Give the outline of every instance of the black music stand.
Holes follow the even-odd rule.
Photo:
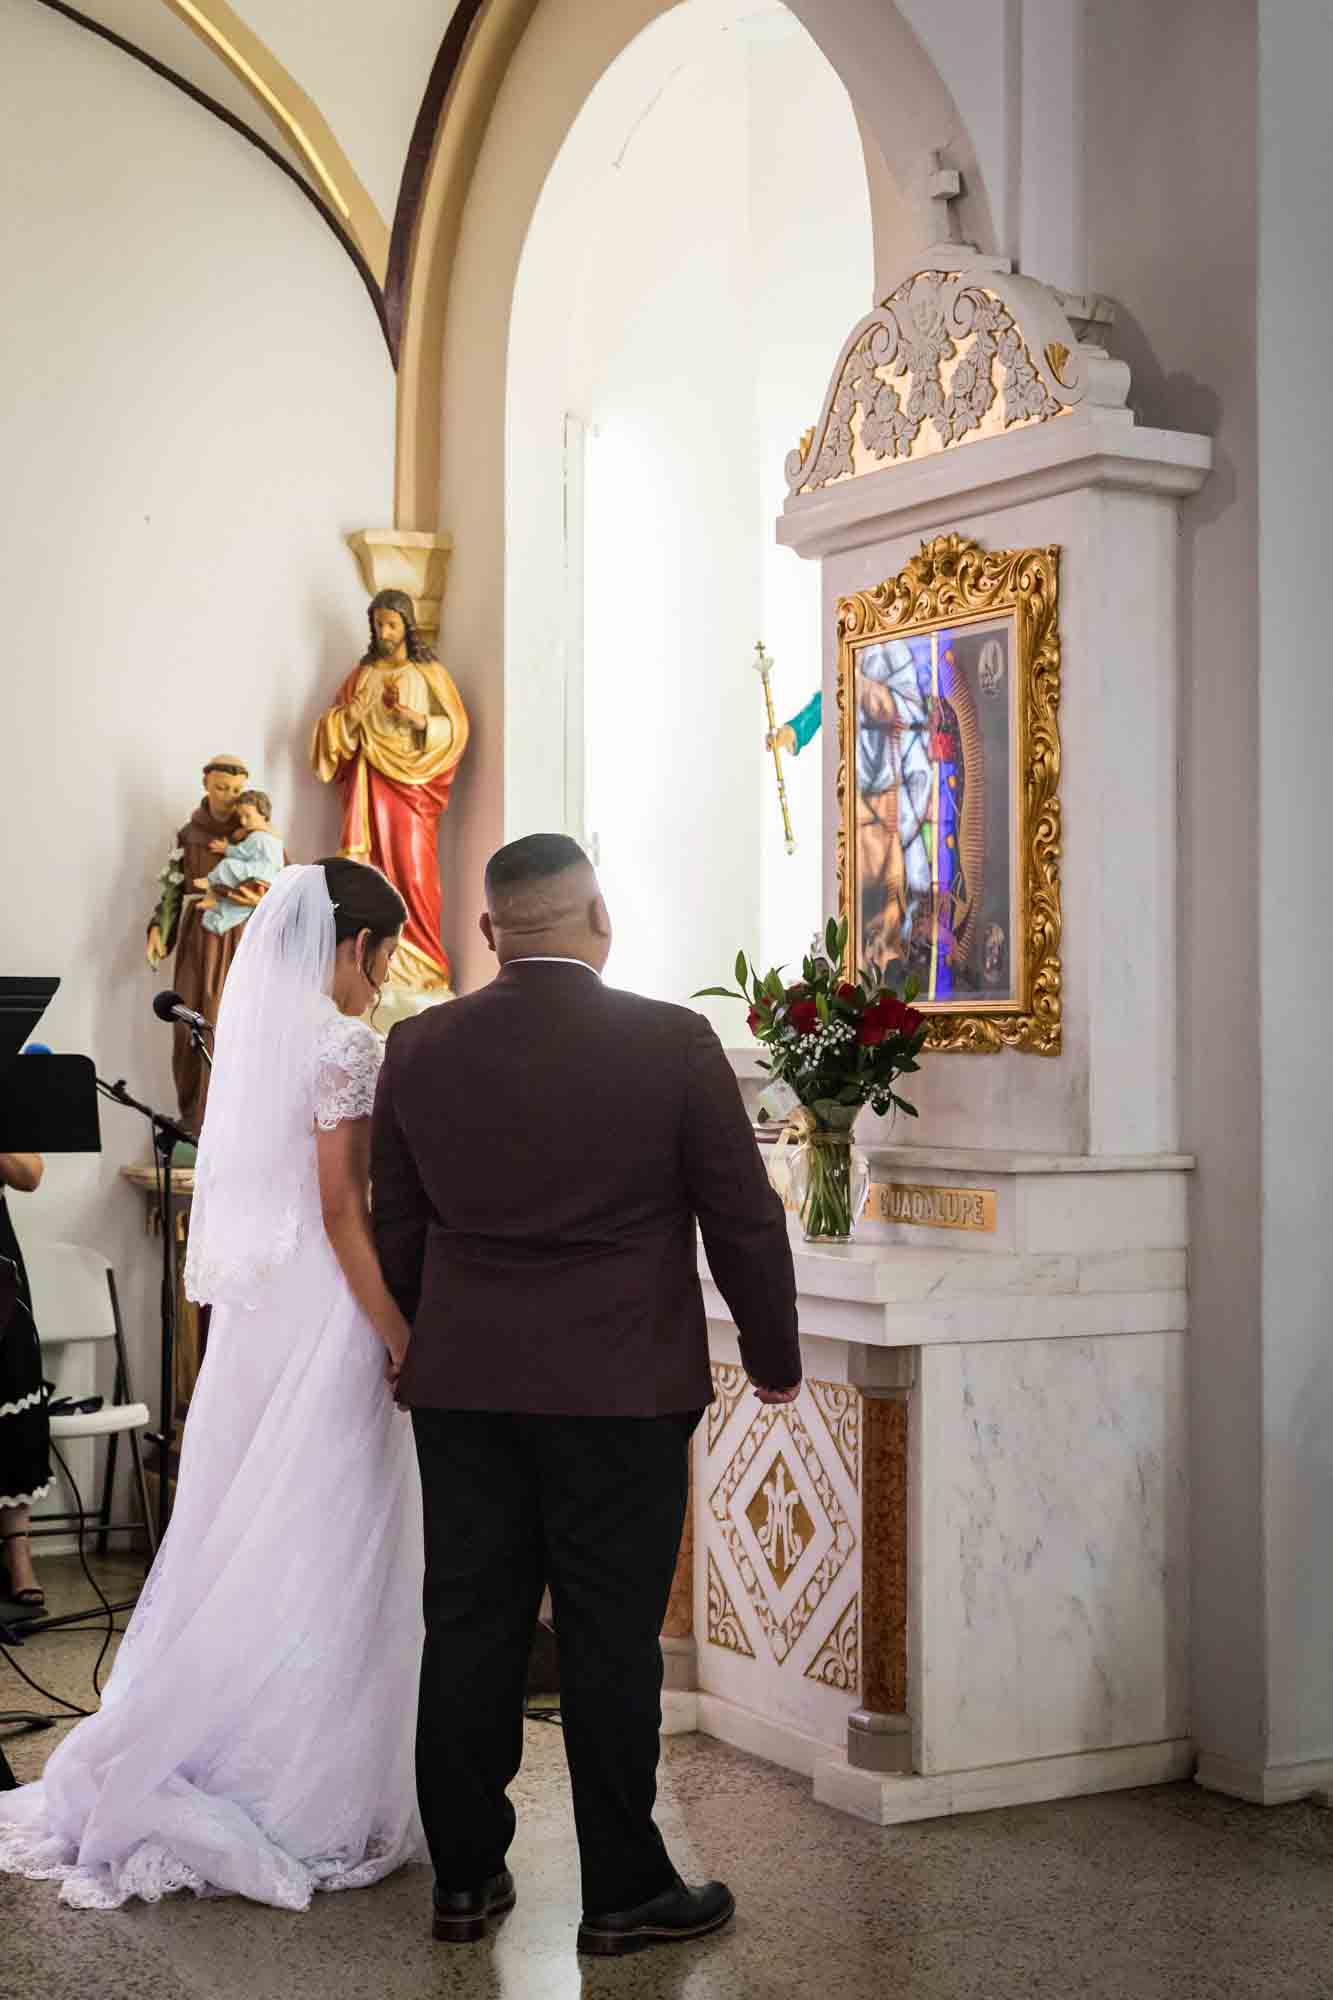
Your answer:
[[[41,1054],[19,1062],[19,1052],[32,1034],[60,983],[56,978],[0,978],[0,1152],[81,1153],[102,1151],[93,1060],[86,1056]]]

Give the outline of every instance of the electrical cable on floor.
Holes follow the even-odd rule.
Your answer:
[[[72,1492],[79,1518],[77,1551],[84,1574],[106,1615],[106,1631],[93,1671],[93,1691],[99,1703],[101,1698],[101,1671],[106,1655],[116,1631],[114,1609],[94,1575],[87,1558],[86,1549],[87,1519],[80,1492],[66,1461],[56,1444],[52,1441],[51,1450]]]
[[[92,1681],[95,1696],[100,1703],[102,1666],[113,1638],[117,1633],[114,1610],[92,1571],[86,1555],[87,1517],[78,1486],[62,1453],[52,1439],[51,1451],[73,1495],[79,1523],[77,1551],[82,1569],[106,1616],[107,1627],[93,1671]],[[67,1700],[40,1684],[15,1659],[13,1646],[0,1636],[0,1654],[26,1684],[45,1700],[59,1705],[67,1713],[59,1714],[17,1713],[0,1718],[0,1727],[48,1727],[96,1713]],[[20,1631],[17,1635],[20,1644],[25,1643]]]
[[[35,1725],[45,1727],[89,1716],[93,1712],[80,1707],[41,1685],[20,1666],[14,1657],[12,1648],[6,1641],[0,1639],[0,1653],[18,1676],[43,1699],[61,1704],[67,1713],[52,1715],[17,1713],[0,1718],[0,1727],[18,1727],[22,1725]]]

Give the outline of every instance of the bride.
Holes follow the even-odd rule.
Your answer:
[[[234,1893],[287,1909],[308,1908],[313,1890],[366,1886],[424,1853],[414,1796],[413,1739],[421,1642],[422,1525],[412,1438],[387,1385],[405,1353],[409,1329],[385,1287],[371,1240],[367,1209],[369,1123],[382,1043],[361,1017],[377,995],[406,913],[397,892],[376,869],[340,858],[284,870],[248,924],[224,994],[193,1209],[186,1287],[214,1307],[205,1359],[185,1432],[173,1519],[123,1641],[100,1708],[54,1750],[40,1782],[0,1796],[0,1870],[62,1880],[65,1903],[102,1909],[180,1889]]]

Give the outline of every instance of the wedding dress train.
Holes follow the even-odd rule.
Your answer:
[[[0,1869],[61,1880],[64,1902],[102,1909],[180,1889],[238,1894],[287,1909],[307,1908],[313,1890],[363,1887],[425,1853],[414,1799],[413,1742],[422,1635],[420,1494],[411,1431],[383,1379],[383,1349],[349,1291],[321,1225],[311,1123],[308,1160],[299,1178],[295,1244],[265,1276],[257,1304],[217,1305],[185,1433],[173,1520],[118,1654],[100,1709],[53,1751],[40,1782],[0,1796]],[[317,1031],[323,1077],[319,1122],[368,1113],[379,1059],[379,1038],[326,1003]]]

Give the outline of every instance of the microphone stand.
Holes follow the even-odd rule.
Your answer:
[[[162,1267],[160,1293],[161,1349],[160,1397],[161,1427],[157,1435],[149,1434],[148,1441],[157,1447],[159,1480],[157,1536],[159,1546],[167,1528],[169,1452],[174,1438],[174,1365],[177,1285],[171,1159],[176,1143],[195,1144],[195,1138],[178,1123],[132,1096],[122,1078],[111,1085],[99,1077],[96,1084],[103,1098],[141,1114],[150,1124],[153,1141],[162,1246]],[[211,1062],[198,1030],[191,1030],[193,1039],[211,1068]]]

